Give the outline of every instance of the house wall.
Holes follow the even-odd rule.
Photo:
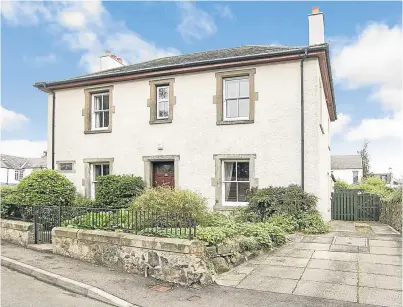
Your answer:
[[[0,181],[3,185],[4,184],[14,185],[19,183],[19,181],[15,180],[15,170],[13,169],[0,168]],[[24,169],[23,178],[24,178],[30,174],[32,173],[33,169]],[[8,176],[8,181],[7,179]]]
[[[277,186],[286,186],[290,184],[301,184],[300,61],[294,61],[243,67],[238,69],[256,68],[255,87],[258,97],[255,106],[255,119],[253,124],[223,125],[216,125],[216,107],[213,103],[213,97],[216,93],[216,84],[215,71],[169,76],[163,78],[175,78],[174,91],[176,98],[173,114],[173,122],[169,124],[149,125],[150,112],[147,102],[150,94],[149,79],[115,83],[113,91],[113,102],[114,108],[112,133],[84,134],[84,118],[81,113],[84,106],[84,88],[62,90],[56,91],[55,160],[76,160],[75,173],[68,175],[80,191],[84,192],[83,181],[85,174],[83,159],[92,158],[114,158],[113,174],[132,174],[144,176],[144,165],[143,156],[166,155],[179,155],[179,177],[176,183],[179,187],[197,191],[207,198],[211,209],[215,204],[215,189],[212,185],[212,179],[215,175],[215,167],[214,154],[256,154],[255,173],[260,187],[272,185]],[[330,153],[319,146],[320,133],[319,124],[319,66],[316,59],[306,59],[305,64],[305,184],[306,190],[321,197],[320,211],[325,214],[330,204],[328,197],[329,189],[321,186],[321,181],[330,170]],[[52,95],[49,95],[48,163],[50,167],[51,151],[51,129]],[[163,146],[163,150],[158,150],[159,143]]]
[[[336,170],[332,170],[335,178],[337,179],[335,180],[341,180],[345,181],[350,184],[353,184],[353,171],[358,171],[358,180],[361,181],[362,179],[363,174],[363,170],[361,169],[338,169]]]

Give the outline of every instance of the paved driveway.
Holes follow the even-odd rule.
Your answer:
[[[402,306],[401,235],[389,226],[377,223],[333,221],[331,233],[323,235],[301,236],[296,238],[293,244],[281,248],[269,254],[264,255],[219,276],[216,282],[220,285],[233,287],[316,297],[384,306]]]

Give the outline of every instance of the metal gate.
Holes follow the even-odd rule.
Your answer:
[[[34,231],[34,240],[35,244],[48,243],[52,243],[52,228],[60,226],[61,222],[61,208],[57,206],[34,206],[33,209]]]
[[[339,191],[335,191],[332,195],[332,219],[335,220],[358,221],[379,221],[380,209],[380,197],[360,190],[343,190]]]

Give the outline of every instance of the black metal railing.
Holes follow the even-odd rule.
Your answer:
[[[97,229],[111,231],[119,231],[141,235],[169,237],[180,237],[192,239],[196,236],[196,222],[192,215],[188,213],[165,212],[159,211],[138,211],[130,209],[90,208],[82,207],[37,206],[25,205],[17,206],[7,212],[2,212],[2,217],[27,221],[35,223],[35,230],[36,238],[40,240],[43,236],[45,240],[50,242],[51,229],[57,226],[61,226],[88,229]]]

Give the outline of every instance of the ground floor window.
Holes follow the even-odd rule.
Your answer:
[[[15,170],[15,180],[18,181],[22,180],[23,178],[23,176],[24,170]]]
[[[108,163],[94,163],[90,165],[91,190],[90,195],[90,196],[93,200],[95,197],[95,189],[98,177],[108,175],[110,174],[110,164]]]
[[[227,161],[223,160],[222,163],[222,183],[223,205],[242,205],[247,204],[246,195],[250,187],[249,161]]]

